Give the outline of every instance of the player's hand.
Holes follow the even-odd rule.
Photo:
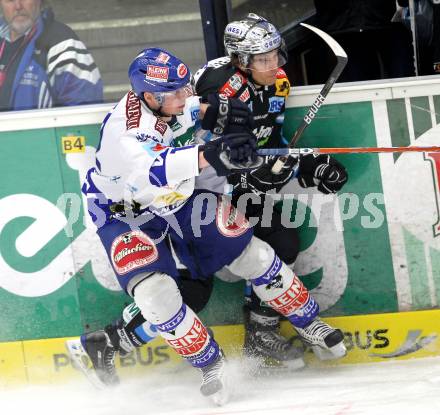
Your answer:
[[[257,147],[255,134],[247,133],[236,133],[222,136],[217,139],[212,140],[199,147],[203,152],[203,156],[216,171],[219,176],[226,176],[235,172],[249,171],[259,167],[263,162],[263,158],[257,155]]]
[[[348,180],[348,175],[344,166],[335,159],[328,155],[320,155],[309,154],[300,157],[298,181],[303,188],[317,186],[319,191],[325,194],[335,193],[339,191]]]
[[[265,163],[257,169],[255,169],[250,172],[245,174],[241,174],[241,177],[233,183],[234,189],[235,191],[244,192],[251,191],[256,194],[266,193],[273,190],[279,192],[284,185],[291,179],[294,171],[294,167],[297,163],[298,159],[293,157],[289,157],[280,172],[276,174],[272,172],[272,168],[279,157],[269,156],[265,158]]]
[[[248,132],[252,131],[253,125],[253,115],[247,105],[238,99],[234,98],[229,98],[225,95],[216,93],[208,95],[207,100],[209,105],[203,117],[201,125],[203,129],[208,130],[215,134],[220,135],[235,133]]]

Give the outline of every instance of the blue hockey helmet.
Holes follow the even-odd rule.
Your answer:
[[[190,81],[191,75],[189,68],[178,58],[164,49],[158,48],[147,48],[137,55],[129,67],[128,74],[132,88],[137,96],[142,97],[144,92],[148,92],[153,93],[159,96],[165,93],[172,93],[182,88],[187,88]]]

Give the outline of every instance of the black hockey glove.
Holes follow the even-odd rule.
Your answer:
[[[309,154],[300,157],[298,181],[300,185],[304,188],[317,186],[319,191],[325,194],[335,193],[339,191],[348,180],[348,175],[344,166],[335,159],[328,155],[319,155]]]
[[[249,171],[259,167],[263,162],[263,158],[257,155],[256,151],[257,147],[255,134],[247,133],[236,133],[234,134],[228,134],[208,142],[198,148],[202,151],[205,158],[214,169],[219,176],[226,176],[234,172]]]
[[[234,133],[248,132],[252,131],[253,125],[253,116],[247,105],[238,99],[232,98],[228,98],[225,94],[209,94],[206,102],[210,104],[206,111],[202,120],[201,125],[204,130],[209,130],[213,133],[219,135]]]
[[[235,192],[240,192],[245,193],[250,191],[258,195],[273,190],[278,193],[284,185],[292,178],[294,166],[297,164],[297,158],[289,157],[281,170],[278,174],[272,173],[271,169],[279,157],[267,156],[264,164],[257,169],[255,169],[248,173],[243,173],[229,177],[228,180],[233,186]]]

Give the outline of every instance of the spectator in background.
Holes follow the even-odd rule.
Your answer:
[[[390,22],[396,11],[396,0],[314,0],[316,11],[316,26],[333,36],[345,50],[349,58],[348,63],[339,80],[341,82],[360,81],[385,78],[393,78],[415,76],[411,33],[402,23]],[[323,53],[322,47],[318,47],[319,51],[313,53],[311,69],[317,79],[309,79],[309,83],[324,83],[328,75],[322,69],[327,63],[330,71],[332,66],[330,62],[323,63],[322,53],[328,56],[328,51]]]
[[[103,88],[100,73],[90,53],[74,32],[66,25],[55,20],[52,10],[45,4],[45,0],[0,0],[0,6],[4,16],[0,21],[0,111],[42,108],[103,102]]]

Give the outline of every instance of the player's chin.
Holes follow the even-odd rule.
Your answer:
[[[260,82],[261,84],[261,85],[265,86],[269,86],[274,85],[276,81],[276,77],[269,77],[271,78],[266,78]]]
[[[276,81],[276,71],[274,72],[268,72],[260,73],[260,75],[258,81],[260,84],[270,86],[270,85],[274,85]]]

